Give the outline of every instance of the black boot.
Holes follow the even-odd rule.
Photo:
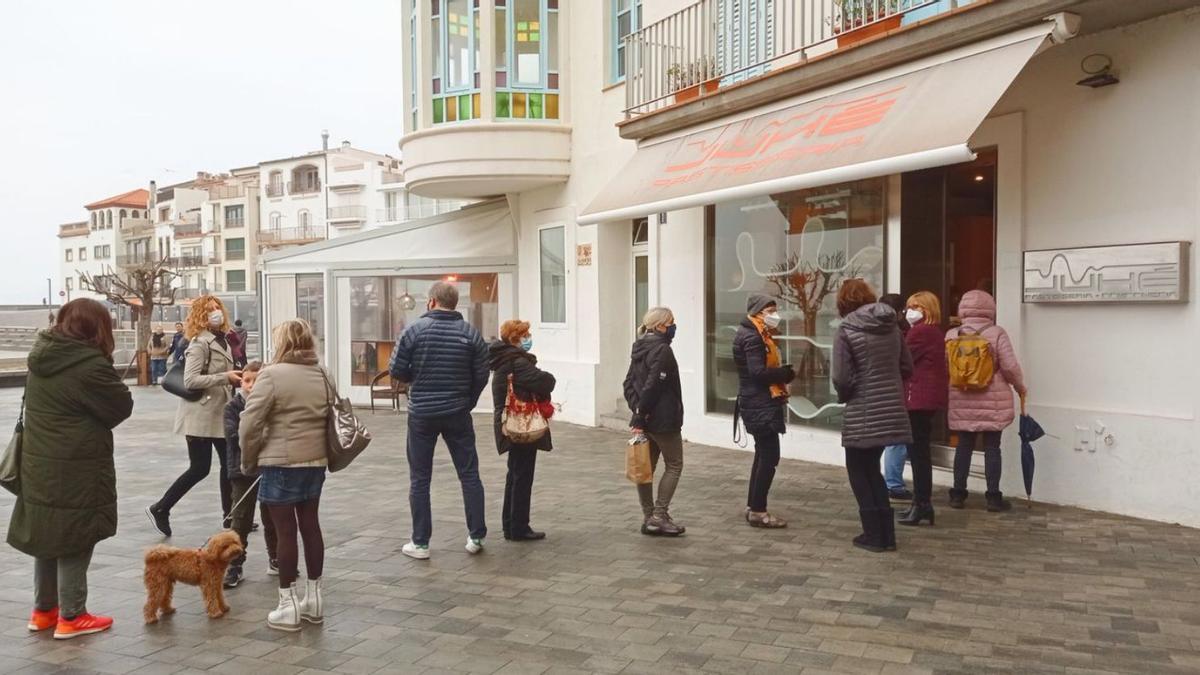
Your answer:
[[[895,531],[895,511],[891,507],[887,508],[878,509],[879,519],[881,530],[881,541],[886,551],[893,551],[897,550]]]
[[[1005,512],[1011,510],[1012,506],[1011,502],[1003,498],[1003,493],[998,491],[996,492],[988,492],[985,494],[986,502],[986,510],[990,512]]]
[[[951,488],[949,495],[949,504],[950,508],[959,509],[963,509],[969,492],[965,489],[961,489]]]
[[[899,523],[908,526],[914,526],[919,525],[922,520],[928,520],[931,526],[934,525],[934,509],[930,503],[914,504],[912,508],[906,513],[900,516]]]
[[[172,537],[172,532],[169,520],[169,514],[161,509],[157,503],[147,508],[145,512],[153,526],[163,537]]]
[[[863,529],[863,533],[855,537],[852,542],[854,546],[875,553],[881,553],[886,550],[881,529],[879,509],[860,509],[860,519]]]

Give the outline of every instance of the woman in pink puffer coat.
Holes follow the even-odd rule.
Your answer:
[[[1022,370],[1011,341],[1004,329],[995,325],[996,307],[994,298],[985,291],[975,290],[965,294],[959,304],[958,314],[962,321],[962,328],[979,334],[989,342],[995,367],[993,379],[985,391],[964,391],[951,387],[949,394],[948,422],[950,429],[959,435],[954,464],[954,486],[950,493],[949,503],[952,508],[963,509],[967,494],[966,488],[972,455],[981,436],[985,454],[986,499],[988,511],[1007,511],[1012,507],[1000,491],[1002,431],[1015,419],[1013,391],[1024,398],[1026,391]],[[955,327],[946,334],[947,341],[957,338],[961,329]]]

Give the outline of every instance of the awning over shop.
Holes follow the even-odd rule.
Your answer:
[[[581,214],[580,224],[636,217],[729,200],[891,174],[967,161],[975,157],[966,143],[1013,80],[1047,40],[1054,25],[1047,23],[797,97],[758,114],[642,147]]]

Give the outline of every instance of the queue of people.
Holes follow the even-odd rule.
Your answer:
[[[221,300],[208,295],[196,300],[166,352],[183,349],[183,381],[198,397],[179,400],[174,430],[186,439],[189,466],[145,513],[162,536],[171,537],[170,510],[210,472],[214,451],[220,465],[220,513],[246,549],[257,511],[262,517],[268,574],[278,577],[278,606],[267,615],[268,627],[290,632],[323,620],[322,577],[325,551],[318,510],[328,465],[327,417],[337,388],[319,363],[311,326],[299,319],[284,321],[272,331],[273,357],[269,363],[245,362],[230,345],[246,343],[229,325]],[[865,280],[848,278],[837,291],[838,326],[832,350],[832,384],[844,408],[842,435],[848,481],[858,506],[862,531],[852,545],[873,552],[896,551],[894,496],[879,466],[886,447],[901,448],[913,467],[913,495],[897,522],[905,525],[934,524],[930,448],[934,419],[944,409],[957,444],[949,506],[963,509],[972,453],[980,442],[984,448],[988,512],[1011,508],[1000,491],[1000,435],[1014,420],[1012,392],[1026,396],[1023,374],[1007,333],[995,324],[995,300],[983,290],[966,293],[958,306],[962,324],[944,333],[940,303],[932,292],[915,293],[904,302],[880,301]],[[64,305],[53,328],[41,334],[29,357],[30,376],[23,403],[24,439],[20,490],[8,532],[8,543],[35,558],[35,604],[29,630],[55,629],[55,637],[66,638],[108,630],[112,619],[87,613],[87,569],[95,543],[116,534],[116,492],[111,431],[132,413],[132,396],[112,366],[112,319],[102,304],[82,298]],[[505,539],[518,542],[546,539],[529,521],[537,454],[554,448],[548,425],[556,379],[537,365],[529,322],[507,320],[490,346],[457,310],[458,289],[441,281],[431,287],[426,313],[399,336],[389,365],[391,377],[409,386],[408,451],[412,536],[401,552],[418,560],[431,558],[430,484],[437,437],[444,439],[462,487],[469,554],[481,553],[487,533],[484,496],[471,411],[491,381],[496,451],[508,460],[501,520]],[[679,368],[672,346],[678,326],[669,307],[649,309],[632,348],[624,389],[632,430],[648,440],[653,475],[661,459],[665,469],[657,481],[637,485],[643,535],[677,537],[687,531],[669,509],[682,475],[684,408]],[[780,457],[780,435],[786,432],[788,389],[796,374],[776,342],[782,319],[775,298],[752,294],[731,346],[740,379],[734,418],[755,441],[745,509],[745,522],[755,528],[784,528],[788,522],[768,511],[768,498]],[[540,433],[513,437],[508,424],[516,402],[544,418]],[[972,358],[988,358],[965,385],[955,371],[955,344],[973,337]],[[228,568],[225,587],[235,588],[244,578],[245,553]],[[298,591],[300,552],[304,556],[304,593]],[[162,349],[166,337],[158,330],[154,350]]]

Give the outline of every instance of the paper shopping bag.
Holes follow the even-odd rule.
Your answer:
[[[643,436],[636,436],[629,441],[626,454],[626,476],[628,480],[636,484],[646,484],[653,482],[653,470],[650,457],[650,442]]]

